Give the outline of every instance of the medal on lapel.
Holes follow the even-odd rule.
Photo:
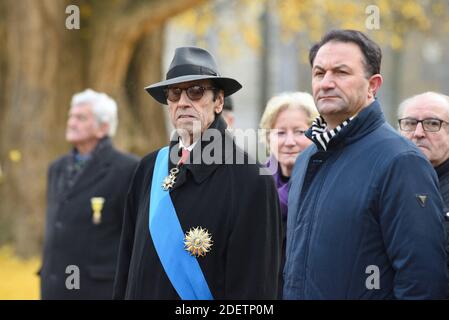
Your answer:
[[[91,198],[91,205],[93,212],[93,214],[92,219],[93,223],[97,225],[101,223],[102,211],[105,200],[103,197],[95,197]]]
[[[182,154],[180,159],[175,168],[172,168],[168,176],[164,178],[164,180],[162,184],[162,188],[165,192],[166,191],[170,190],[175,185],[177,176],[180,170],[179,169],[187,160],[189,156],[190,152],[186,149],[182,149]]]
[[[176,181],[176,176],[178,172],[179,174],[179,168],[177,167],[170,169],[170,173],[164,180],[162,187],[164,191],[167,191],[173,187]]]
[[[197,228],[192,228],[185,234],[184,243],[186,252],[187,251],[192,255],[196,257],[205,256],[210,250],[213,243],[211,239],[211,234],[209,234],[208,230],[201,227],[195,227]]]

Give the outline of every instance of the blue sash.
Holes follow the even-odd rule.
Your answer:
[[[184,300],[212,300],[213,297],[198,262],[195,257],[190,255],[184,248],[184,233],[182,229],[168,191],[162,190],[162,184],[165,178],[168,174],[168,161],[169,147],[164,147],[158,153],[154,169],[151,190],[149,210],[149,227],[150,233],[153,243],[162,265],[168,277],[179,296]]]

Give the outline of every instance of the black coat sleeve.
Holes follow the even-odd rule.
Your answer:
[[[271,176],[258,175],[251,181],[242,184],[242,192],[236,207],[235,216],[235,223],[232,230],[229,241],[226,268],[226,299],[276,299],[278,292],[278,282],[280,269],[282,240],[281,235],[281,217],[278,196]]]
[[[130,263],[132,254],[134,239],[135,227],[137,211],[135,204],[135,195],[139,194],[138,188],[139,174],[142,171],[141,164],[135,172],[129,190],[127,194],[124,213],[121,236],[120,241],[118,258],[113,290],[113,299],[124,299],[125,297]]]

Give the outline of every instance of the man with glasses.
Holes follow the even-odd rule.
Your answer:
[[[449,159],[449,97],[435,92],[427,92],[422,94],[416,95],[405,100],[400,104],[398,112],[400,133],[405,137],[414,142],[427,157],[438,173],[440,167],[448,166],[445,171],[449,171],[449,164],[447,160]],[[448,191],[446,202],[449,202],[449,188]]]
[[[424,153],[434,167],[439,179],[440,192],[443,198],[445,206],[444,211],[446,215],[446,231],[449,235],[448,217],[449,211],[449,111],[449,97],[440,93],[432,92],[428,92],[413,96],[403,101],[400,105],[398,111],[400,133],[405,137],[409,139],[417,145],[420,150]],[[446,248],[449,252],[449,247]]]
[[[135,174],[128,196],[115,283],[114,299],[273,299],[277,297],[278,276],[280,271],[281,239],[279,204],[276,189],[271,176],[261,175],[259,166],[249,160],[248,156],[235,145],[232,137],[226,131],[226,124],[221,115],[224,99],[240,89],[240,83],[233,79],[220,76],[214,58],[205,50],[194,47],[180,47],[176,51],[165,80],[147,87],[148,93],[160,103],[167,104],[170,119],[176,130],[170,145],[144,157]]]

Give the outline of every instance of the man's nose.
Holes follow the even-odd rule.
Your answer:
[[[186,90],[182,90],[181,93],[180,98],[178,102],[178,106],[182,107],[185,106],[189,106],[191,102],[191,101],[188,96]]]
[[[333,76],[330,72],[326,72],[323,77],[320,83],[322,89],[330,89],[335,87],[335,80]]]
[[[76,118],[72,116],[69,116],[67,121],[67,125],[69,126],[73,126],[76,125]]]
[[[425,136],[425,132],[422,125],[422,122],[418,122],[420,123],[417,123],[417,125],[413,134],[414,137],[423,137]]]

